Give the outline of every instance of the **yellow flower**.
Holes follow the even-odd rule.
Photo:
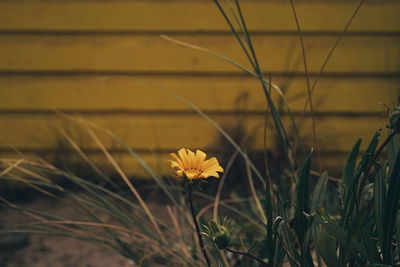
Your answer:
[[[176,169],[176,174],[180,177],[185,177],[189,179],[194,179],[207,178],[211,176],[219,178],[219,174],[216,172],[224,172],[223,168],[219,165],[218,161],[215,157],[205,160],[207,154],[197,149],[196,154],[188,149],[183,148],[178,151],[178,155],[171,153],[170,156],[175,160],[169,160],[170,166]]]

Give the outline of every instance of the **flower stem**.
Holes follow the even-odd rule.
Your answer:
[[[226,250],[235,254],[237,254],[251,258],[254,260],[255,260],[261,264],[263,266],[269,266],[268,264],[256,256],[251,253],[247,252],[245,252],[229,248],[225,248]]]
[[[192,199],[192,191],[190,188],[188,191],[188,196],[190,208],[193,220],[198,238],[201,250],[204,258],[208,266],[210,267],[211,265],[209,258],[206,251],[200,230],[196,217]]]

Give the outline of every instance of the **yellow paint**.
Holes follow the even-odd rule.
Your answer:
[[[238,77],[230,76],[214,77],[178,76],[144,76],[126,77],[122,76],[96,77],[84,76],[50,76],[0,76],[0,99],[2,99],[0,110],[49,110],[56,109],[78,111],[89,111],[94,110],[107,111],[120,110],[148,112],[156,111],[194,111],[166,91],[155,87],[159,85],[191,102],[203,110],[210,112],[259,111],[265,109],[265,98],[258,81],[250,77]],[[315,109],[320,112],[382,112],[386,110],[379,102],[389,104],[400,95],[399,83],[400,79],[394,78],[342,78],[321,78],[315,90],[313,96]],[[293,111],[302,111],[307,97],[307,88],[303,77],[289,79],[272,76],[273,81],[281,87]],[[276,102],[281,99],[275,91],[273,95]],[[145,81],[154,85],[144,85]]]
[[[247,67],[248,63],[235,39],[228,32],[228,27],[211,1],[42,1],[0,1],[0,72],[18,72],[18,75],[0,75],[0,149],[4,151],[11,147],[36,152],[47,150],[55,152],[62,138],[59,129],[64,129],[83,147],[91,150],[95,161],[105,167],[107,162],[82,126],[50,112],[55,109],[81,112],[81,118],[113,132],[144,157],[160,173],[169,173],[162,166],[168,151],[175,151],[181,147],[209,150],[223,149],[220,134],[206,121],[197,115],[186,105],[164,91],[142,83],[149,82],[171,90],[210,114],[212,118],[231,134],[237,133],[238,129],[251,136],[247,147],[257,150],[263,149],[263,116],[254,114],[265,109],[265,101],[258,82],[241,74],[240,70],[210,55],[171,43],[159,37],[161,32],[183,41],[205,47],[230,58]],[[367,141],[377,128],[385,126],[385,116],[370,115],[386,111],[378,102],[389,104],[400,96],[399,81],[400,38],[397,34],[400,30],[400,1],[366,1],[342,41],[334,52],[325,70],[328,75],[320,80],[313,97],[317,118],[318,145],[322,152],[344,154],[360,136]],[[258,33],[252,37],[261,66],[266,73],[273,72],[272,80],[282,88],[294,112],[302,112],[307,92],[298,36],[289,1],[249,1],[242,2],[249,29]],[[303,31],[307,55],[308,71],[318,73],[332,45],[357,6],[358,1],[299,1],[296,6]],[[127,172],[140,176],[145,173],[115,140],[100,131],[99,135],[108,149],[120,151],[114,154]],[[301,120],[296,116],[302,136],[309,146],[314,146],[310,116]],[[344,157],[326,156],[322,157],[324,166],[338,168]],[[271,125],[267,148],[278,148]],[[77,75],[59,75],[58,72],[72,72]],[[237,111],[251,111],[246,115],[237,115]],[[278,93],[273,92],[274,101],[279,101]],[[350,113],[358,113],[359,117],[346,116]],[[294,72],[299,75],[293,78],[289,74]],[[286,115],[283,122],[288,126],[288,119]]]
[[[144,150],[158,149],[165,150],[175,150],[180,147],[212,149],[221,148],[221,137],[217,130],[204,119],[197,114],[188,114],[179,116],[158,114],[154,115],[114,115],[89,115],[81,116],[86,122],[110,131],[123,140],[126,144],[135,149]],[[10,145],[24,149],[50,149],[58,144],[63,139],[59,131],[64,129],[80,144],[84,147],[94,149],[98,148],[91,137],[87,133],[84,126],[67,120],[63,120],[59,115],[0,115],[0,130],[3,140],[0,145],[4,148]],[[359,136],[367,139],[380,127],[385,127],[385,117],[365,117],[326,116],[317,118],[317,131],[320,142],[320,149],[334,151],[347,151]],[[251,115],[246,116],[224,115],[215,115],[210,117],[230,134],[235,136],[242,131],[251,137],[248,144],[251,148],[258,149],[263,148],[263,130],[264,120],[263,116]],[[297,117],[298,126],[305,142],[312,146],[312,131],[310,118],[301,119]],[[110,149],[125,148],[101,130],[98,134],[103,138],[105,146]],[[267,143],[269,148],[277,146],[276,140],[272,134]],[[269,125],[269,133],[274,134],[273,128]],[[288,127],[288,118],[284,116],[284,122]]]
[[[212,1],[193,1],[59,1],[55,2],[43,1],[5,1],[0,3],[0,30],[24,30],[28,29],[47,30],[78,30],[101,31],[105,30],[118,31],[130,30],[139,31],[217,31],[229,29]],[[341,31],[357,6],[357,1],[300,1],[295,4],[303,30],[310,31]],[[297,31],[289,1],[242,1],[244,12],[250,29],[260,31]],[[366,1],[349,30],[354,31],[400,31],[400,24],[397,17],[400,12],[400,2],[395,1]]]
[[[92,36],[24,35],[20,36],[8,35],[0,35],[0,70],[39,71],[99,71],[104,72],[113,71],[160,72],[241,72],[239,69],[209,54],[180,46],[153,35],[103,36]],[[378,72],[400,72],[398,61],[400,57],[400,37],[370,37],[356,36],[346,38],[335,51],[325,71],[326,73],[335,72],[365,72],[369,73]],[[266,72],[304,72],[298,37],[294,36],[267,36],[263,35],[254,37],[254,42],[261,65]],[[230,58],[247,67],[249,65],[235,39],[230,36],[189,35],[179,36],[181,40],[208,48]],[[308,67],[309,72],[319,72],[324,60],[336,38],[332,36],[307,36],[306,40]]]

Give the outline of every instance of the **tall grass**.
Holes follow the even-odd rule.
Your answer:
[[[205,248],[213,266],[334,266],[392,266],[400,264],[399,238],[400,234],[399,206],[400,198],[400,159],[398,135],[400,131],[400,107],[395,107],[389,112],[388,135],[382,143],[379,130],[364,147],[359,139],[354,145],[343,168],[341,179],[334,178],[321,168],[318,172],[311,169],[312,163],[318,156],[318,145],[314,143],[315,151],[298,151],[294,143],[303,144],[288,102],[283,93],[262,70],[246,22],[244,13],[238,0],[222,3],[218,0],[213,0],[242,49],[251,69],[213,51],[164,36],[163,38],[180,45],[210,53],[233,65],[258,80],[269,111],[266,115],[272,118],[280,147],[283,152],[287,174],[293,183],[289,188],[274,184],[266,155],[264,172],[258,169],[243,146],[232,138],[225,130],[194,104],[164,88],[144,81],[137,81],[172,95],[190,107],[219,131],[235,150],[218,185],[216,196],[211,196],[200,191],[193,191],[195,206],[187,207],[185,188],[179,180],[162,178],[136,153],[122,140],[110,131],[99,127],[78,117],[64,116],[80,125],[95,142],[113,168],[115,175],[104,174],[67,133],[61,132],[69,144],[83,159],[96,177],[103,180],[104,185],[99,185],[97,180],[89,180],[59,168],[44,160],[12,159],[0,158],[2,180],[20,182],[37,191],[50,201],[54,200],[74,208],[79,214],[79,218],[67,218],[13,203],[0,196],[2,206],[16,210],[27,216],[28,221],[20,224],[0,224],[0,234],[23,233],[66,236],[98,244],[143,266],[202,266],[206,264],[197,241],[191,214],[203,225],[204,235],[208,241]],[[167,204],[161,207],[152,207],[145,199],[98,137],[99,132],[106,134],[124,148],[138,161],[155,183],[157,192],[165,199]],[[364,1],[362,0],[357,7],[327,56],[316,79],[312,85],[308,78],[306,57],[301,30],[301,22],[297,16],[295,3],[291,1],[302,49],[308,96],[305,108],[309,104],[313,114],[312,93],[330,58]],[[227,198],[221,197],[227,179],[238,155],[243,157],[250,193],[234,192]],[[276,104],[271,97],[273,89],[281,96],[291,122],[290,127],[295,133],[295,140],[291,141]],[[339,202],[334,212],[330,211],[326,200],[333,187],[339,187],[338,197]],[[313,117],[314,141],[317,135]],[[73,187],[65,186],[66,179]],[[226,216],[232,220],[223,220]],[[382,155],[386,150],[387,156]]]

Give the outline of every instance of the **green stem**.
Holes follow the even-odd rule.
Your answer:
[[[201,250],[204,258],[208,266],[210,267],[211,265],[209,258],[206,251],[202,237],[200,230],[195,213],[195,212],[192,199],[192,189],[189,189],[188,192],[188,198],[191,212],[193,220],[198,238]]]

